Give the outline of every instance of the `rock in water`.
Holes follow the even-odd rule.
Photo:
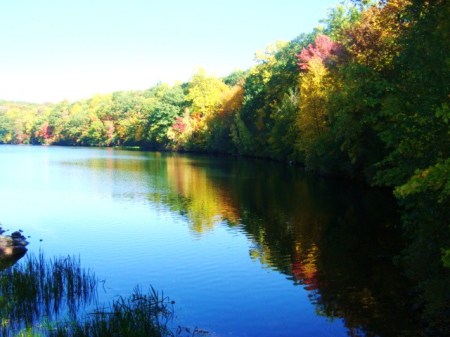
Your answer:
[[[28,243],[26,239],[20,232],[16,231],[9,236],[5,235],[0,235],[0,270],[10,267],[26,254],[27,250],[26,245],[27,247]]]

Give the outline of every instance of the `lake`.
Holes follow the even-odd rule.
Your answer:
[[[305,173],[301,168],[273,162],[232,157],[191,155],[89,148],[13,146],[1,145],[0,150],[0,220],[4,229],[20,230],[29,238],[29,253],[44,251],[47,256],[79,255],[83,267],[93,270],[104,286],[99,292],[100,300],[107,302],[119,295],[128,296],[137,284],[144,289],[153,286],[175,301],[175,325],[201,328],[216,336],[396,336],[414,326],[407,301],[408,284],[391,260],[401,251],[395,203],[389,193],[336,179],[316,177]]]

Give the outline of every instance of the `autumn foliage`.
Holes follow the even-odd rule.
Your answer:
[[[320,34],[315,39],[314,44],[309,44],[308,47],[303,48],[301,52],[297,55],[299,68],[303,70],[308,70],[310,61],[315,58],[320,60],[325,63],[330,62],[338,56],[341,52],[341,48],[339,44],[331,40],[331,38],[326,35]]]

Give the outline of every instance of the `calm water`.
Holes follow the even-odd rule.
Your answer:
[[[300,169],[268,162],[224,157],[213,157],[83,148],[0,146],[0,220],[4,228],[21,229],[30,237],[29,251],[38,252],[41,248],[47,256],[79,255],[83,266],[94,270],[98,278],[105,281],[105,290],[100,291],[101,300],[108,301],[118,295],[128,296],[138,283],[145,289],[151,285],[175,301],[176,324],[205,329],[217,336],[395,336],[404,328],[412,326],[404,299],[405,282],[390,261],[400,249],[394,225],[396,221],[392,198],[376,190],[365,190],[346,183],[306,176]]]

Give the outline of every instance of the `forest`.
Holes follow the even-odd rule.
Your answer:
[[[322,175],[336,175],[391,189],[402,211],[402,227],[409,244],[399,262],[408,264],[411,278],[419,280],[420,290],[425,293],[432,287],[434,312],[449,312],[450,248],[450,127],[450,7],[447,0],[390,0],[385,2],[355,1],[346,5],[342,4],[329,11],[321,26],[308,34],[302,34],[288,42],[277,42],[255,55],[256,65],[244,71],[236,71],[223,78],[214,77],[201,68],[188,82],[171,86],[161,83],[147,90],[116,92],[79,101],[42,104],[0,101],[0,144],[21,144],[81,146],[123,146],[162,151],[179,151],[251,156],[287,162]]]

